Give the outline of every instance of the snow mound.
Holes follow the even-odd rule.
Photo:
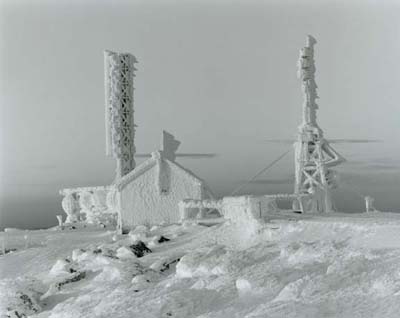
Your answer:
[[[186,255],[180,260],[176,267],[176,276],[182,278],[187,277],[206,276],[213,275],[217,275],[225,273],[226,269],[222,266],[225,259],[226,251],[225,247],[221,246],[210,247],[212,248],[207,247]]]
[[[66,259],[59,259],[53,266],[50,270],[49,275],[52,276],[56,276],[63,275],[71,273],[72,268],[71,266],[71,262]]]
[[[316,317],[397,317],[400,310],[400,244],[397,239],[400,228],[400,216],[382,213],[373,217],[369,214],[346,216],[337,214],[322,216],[282,214],[263,221],[239,223],[230,221],[211,227],[199,226],[195,224],[160,226],[150,231],[139,227],[132,235],[142,233],[144,247],[151,245],[151,253],[145,253],[140,257],[135,256],[131,246],[140,242],[132,242],[131,235],[119,235],[112,239],[113,233],[97,230],[79,229],[70,232],[52,231],[31,231],[32,240],[44,243],[35,248],[25,249],[0,257],[0,318],[6,317],[7,312],[15,310],[21,315],[33,315],[42,318],[49,317],[78,318],[112,316],[116,318],[135,317],[152,318],[157,317],[214,318],[247,317],[300,318]],[[167,243],[158,243],[162,236],[172,240]]]
[[[118,248],[116,252],[116,257],[121,259],[128,258],[136,258],[136,256],[131,249],[124,246]]]
[[[236,287],[238,290],[240,294],[246,294],[252,291],[252,287],[251,283],[247,280],[242,278],[238,278],[236,281]]]

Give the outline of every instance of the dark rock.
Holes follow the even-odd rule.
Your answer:
[[[161,243],[170,241],[171,240],[163,236],[162,235],[158,241],[158,243]]]
[[[133,244],[129,246],[129,247],[135,255],[139,258],[144,256],[144,255],[153,252],[141,241],[140,240],[137,244]]]
[[[5,254],[7,254],[15,251],[18,249],[12,248],[10,249],[5,249]],[[3,255],[3,253],[4,252],[0,251],[0,255]]]
[[[35,301],[31,299],[31,297],[26,294],[22,292],[17,292],[16,295],[18,297],[20,301],[19,305],[17,305],[17,308],[13,308],[9,307],[7,309],[7,317],[14,318],[19,318],[26,317],[39,312],[41,308],[37,305]]]
[[[76,272],[76,274],[70,278],[69,278],[57,283],[56,286],[58,290],[60,290],[62,286],[63,286],[70,283],[77,282],[85,278],[86,276],[86,272],[82,271],[84,272]]]
[[[19,293],[19,297],[22,301],[24,305],[25,306],[30,310],[35,311],[33,312],[38,312],[38,310],[29,296],[23,293]]]
[[[95,249],[91,252],[96,255],[98,254],[102,254],[106,257],[112,258],[114,259],[118,259],[117,255],[116,257],[116,252],[114,250],[108,249],[107,248],[103,250],[104,249],[98,248]]]
[[[173,261],[163,263],[161,269],[160,267],[160,272],[163,272],[169,270],[171,265],[173,265],[179,262],[180,260],[180,258],[179,258],[172,260]]]
[[[12,317],[21,318],[27,317],[24,313],[20,313],[17,311],[16,310],[12,311],[11,311],[9,307],[8,310],[7,317],[12,318]]]
[[[93,251],[94,254],[98,254],[102,253],[102,249],[101,248],[97,248],[94,250]]]

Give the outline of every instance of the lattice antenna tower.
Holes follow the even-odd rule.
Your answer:
[[[336,186],[336,173],[330,168],[339,164],[345,160],[330,146],[328,142],[323,136],[323,132],[316,122],[317,117],[315,112],[318,108],[316,101],[318,97],[317,92],[317,86],[315,81],[314,47],[316,40],[311,36],[307,36],[306,46],[301,49],[298,64],[298,76],[302,82],[302,88],[304,99],[302,110],[302,122],[299,128],[298,136],[297,140],[294,144],[295,150],[295,194],[312,194],[302,199],[306,211],[317,212],[329,212],[334,211],[334,207],[331,196],[331,189]],[[295,201],[293,208],[296,210],[300,210],[299,202]]]
[[[133,81],[135,68],[134,65],[137,61],[133,55],[128,53],[119,53],[108,51],[104,51],[105,77],[105,114],[106,136],[106,154],[115,158],[117,163],[116,172],[116,180],[131,172],[135,167],[135,162],[134,158],[135,152],[135,147],[134,143],[135,131],[133,101]]]

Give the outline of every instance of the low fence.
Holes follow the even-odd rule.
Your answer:
[[[99,186],[95,187],[88,187],[70,188],[61,190],[60,194],[64,196],[62,200],[62,205],[63,209],[67,215],[66,223],[71,223],[84,220],[88,223],[112,223],[115,225],[117,221],[117,212],[116,191],[113,186]]]

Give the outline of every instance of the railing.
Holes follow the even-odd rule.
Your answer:
[[[204,218],[204,211],[207,209],[217,210],[221,212],[222,206],[222,200],[204,199],[205,200],[190,199],[186,199],[179,202],[179,209],[182,222],[184,220],[199,218]]]
[[[89,223],[101,223],[110,224],[108,223],[116,224],[117,218],[117,208],[116,191],[113,186],[98,186],[96,187],[88,187],[70,188],[61,190],[60,194],[64,196],[62,203],[63,210],[67,214],[66,223],[72,223],[82,221]]]

